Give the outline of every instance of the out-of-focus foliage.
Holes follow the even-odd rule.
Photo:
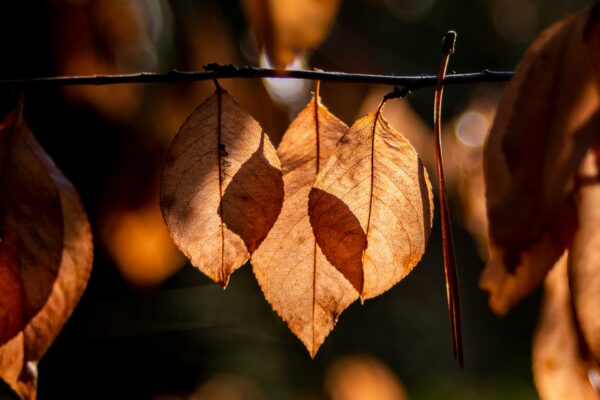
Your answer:
[[[306,57],[305,53],[315,49],[324,41],[336,19],[341,0],[305,0],[300,2],[293,0],[244,0],[243,3],[257,38],[270,61],[277,68],[285,68],[291,64],[297,56]]]
[[[368,356],[349,356],[342,359],[333,364],[327,374],[325,384],[326,395],[329,400],[407,400],[409,397],[402,383],[387,366],[380,361]]]

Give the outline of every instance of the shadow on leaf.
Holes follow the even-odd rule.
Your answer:
[[[343,274],[359,293],[362,293],[363,283],[362,255],[367,246],[367,239],[364,231],[359,221],[346,203],[337,197],[327,192],[317,188],[312,188],[309,195],[309,210],[310,219],[316,239],[328,261],[332,264]]]
[[[271,165],[265,156],[264,142],[266,135],[262,133],[259,147],[241,166],[225,189],[220,204],[222,219],[227,228],[242,238],[250,254],[255,251],[273,226],[281,211],[284,196],[282,171]],[[229,165],[227,149],[223,143],[220,148],[222,165],[221,173],[226,176]]]

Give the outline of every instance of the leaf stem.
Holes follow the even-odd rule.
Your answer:
[[[314,80],[314,92],[313,105],[315,128],[315,141],[316,147],[315,160],[316,164],[315,179],[320,170],[320,139],[319,114],[320,92],[320,80]],[[312,338],[312,348],[310,349],[311,357],[314,358],[316,345],[315,334],[315,320],[316,298],[316,288],[317,282],[316,278],[317,272],[317,252],[318,250],[316,238],[313,234],[313,264],[312,279],[312,303],[311,316]]]
[[[460,367],[464,366],[459,288],[450,216],[449,215],[444,174],[441,138],[441,110],[445,78],[450,56],[454,51],[456,32],[450,31],[444,36],[442,48],[442,59],[439,71],[434,101],[434,118],[435,144],[439,199],[442,231],[443,253],[447,300],[453,340],[454,357],[458,359]]]
[[[221,134],[222,128],[222,88],[215,77],[213,81],[215,85],[215,90],[217,97],[217,146],[216,150],[217,156],[218,174],[219,196],[221,200],[218,208],[218,212],[220,220],[221,252],[220,279],[219,284],[224,288],[226,288],[228,282],[229,276],[225,274],[224,261],[225,246],[224,233],[223,208],[223,176],[224,172],[223,170]]]
[[[259,68],[250,66],[237,67],[232,65],[209,64],[204,67],[206,71],[188,71],[172,70],[165,73],[142,72],[133,74],[111,75],[69,76],[42,77],[9,79],[0,79],[0,87],[12,86],[19,88],[32,88],[56,86],[99,85],[121,84],[189,82],[220,79],[247,78],[272,78],[316,80],[341,83],[355,83],[397,85],[412,91],[427,87],[433,87],[437,85],[438,77],[434,75],[423,75],[403,76],[353,73],[313,70],[283,70]],[[512,77],[513,71],[495,71],[486,70],[479,72],[446,75],[443,81],[445,85],[506,82]]]

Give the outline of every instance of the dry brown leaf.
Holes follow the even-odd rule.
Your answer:
[[[151,289],[160,285],[184,265],[184,258],[173,242],[163,221],[158,198],[160,175],[160,164],[166,155],[171,141],[189,114],[215,90],[212,82],[206,81],[192,85],[186,84],[146,87],[143,104],[136,114],[129,114],[127,126],[117,126],[127,138],[116,148],[117,158],[109,167],[111,171],[94,222],[99,234],[98,239],[125,281],[134,288]],[[211,62],[236,65],[240,63],[239,44],[232,32],[231,22],[221,13],[219,4],[202,4],[197,7],[173,6],[182,18],[177,22],[182,48],[178,51],[180,68],[187,70],[196,70]],[[276,111],[259,79],[232,79],[223,82],[223,87],[235,96],[260,123],[267,132],[283,132],[289,123],[289,118],[281,111]],[[154,3],[165,4],[165,0],[153,0],[138,7],[143,11]],[[122,4],[114,5],[114,9],[130,9],[131,0]],[[279,138],[270,136],[275,142]]]
[[[409,398],[407,392],[399,378],[384,364],[380,361],[371,357],[365,356],[351,356],[342,359],[335,363],[332,368],[328,371],[325,384],[325,391],[329,400],[405,400]]]
[[[50,294],[60,266],[63,248],[63,219],[60,196],[56,182],[51,175],[53,164],[21,120],[20,112],[15,111],[7,116],[0,127],[0,344],[5,342],[22,330],[46,302]]]
[[[45,353],[58,334],[75,307],[85,288],[91,271],[93,250],[90,226],[75,189],[43,151],[27,127],[20,122],[11,133],[6,130],[0,131],[2,138],[12,136],[14,142],[12,155],[27,151],[37,156],[30,156],[11,169],[11,174],[20,175],[19,169],[29,171],[24,161],[37,164],[41,163],[59,196],[61,236],[61,256],[56,278],[50,286],[51,292],[40,311],[23,327],[18,334],[0,347],[0,377],[8,383],[15,392],[25,399],[34,399],[37,385],[37,363]],[[33,264],[23,274],[39,282],[39,285],[31,285],[32,290],[42,290],[48,275],[44,264]],[[45,222],[40,215],[36,225],[27,224],[30,229],[45,235],[56,234],[51,231],[41,231],[36,227]],[[21,181],[21,184],[36,183],[30,179]],[[43,191],[43,187],[37,186],[37,191]],[[11,186],[11,190],[21,190]],[[22,231],[18,230],[18,234],[22,237]],[[5,187],[2,181],[2,194]]]
[[[504,273],[491,271],[501,267],[517,274],[507,278],[515,281],[511,291],[498,288],[506,279],[481,283],[484,288],[507,297],[501,301],[505,304],[512,304],[542,282],[543,278],[571,241],[574,230],[574,209],[572,197],[573,176],[586,151],[593,143],[598,133],[600,97],[589,55],[583,40],[583,30],[588,14],[582,13],[567,17],[541,34],[524,56],[500,103],[493,126],[486,144],[484,161],[490,241],[495,262],[489,264],[483,277]],[[518,271],[526,268],[534,268],[538,271]]]
[[[598,165],[600,161],[595,152],[590,152],[583,162],[580,170],[577,200],[578,219],[579,223],[577,232],[570,250],[569,265],[569,275],[575,311],[584,338],[590,351],[596,359],[600,361],[600,320],[599,316],[600,304],[600,178]]]
[[[266,236],[280,213],[284,195],[282,173],[277,155],[266,134],[255,120],[223,89],[217,88],[216,92],[194,111],[183,125],[171,145],[163,171],[160,196],[162,212],[171,235],[178,246],[197,268],[223,286],[227,284],[230,274],[243,265]]]
[[[580,352],[577,330],[573,318],[567,270],[567,252],[559,260],[547,277],[545,283],[545,296],[540,320],[534,337],[532,358],[534,379],[537,390],[542,400],[561,400],[565,399],[596,400],[600,398],[600,394],[595,390],[588,379],[588,371],[590,366]]]
[[[329,32],[335,20],[341,0],[244,0],[245,8],[256,35],[261,45],[265,47],[269,58],[276,68],[284,68],[291,63],[298,54],[315,48],[323,41]]]
[[[327,258],[352,284],[361,295],[362,300],[377,296],[387,290],[409,273],[422,257],[432,225],[433,211],[431,187],[426,170],[414,149],[401,133],[392,129],[381,114],[382,103],[377,111],[358,120],[341,139],[336,150],[318,175],[309,197],[309,216],[317,242]]]
[[[308,196],[318,171],[333,151],[338,140],[348,128],[321,104],[317,95],[299,114],[286,132],[277,150],[282,166],[285,189],[285,198],[280,216],[265,240],[252,257],[254,272],[267,300],[287,324],[294,334],[299,337],[313,357],[335,324],[340,313],[357,298],[358,294],[342,274],[329,263],[316,243],[308,216]]]

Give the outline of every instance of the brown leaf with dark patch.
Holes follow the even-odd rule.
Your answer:
[[[358,294],[344,276],[328,262],[316,242],[308,216],[308,195],[319,169],[334,150],[337,142],[348,127],[327,110],[320,102],[317,95],[299,114],[286,132],[277,150],[283,169],[285,188],[285,198],[280,216],[265,240],[252,257],[254,272],[267,300],[287,324],[294,334],[298,336],[313,357],[335,324],[340,313],[357,298]]]
[[[574,234],[575,214],[572,193],[574,175],[586,152],[596,139],[600,124],[600,97],[590,56],[584,41],[584,27],[588,17],[586,12],[567,17],[542,33],[525,54],[501,101],[486,145],[484,159],[487,205],[492,260],[484,273],[482,284],[503,306],[494,308],[498,311],[505,310],[540,284],[547,272],[570,243]],[[501,276],[506,278],[494,282],[485,276]],[[515,275],[507,276],[502,269]],[[505,284],[512,281],[510,289]]]
[[[91,271],[93,254],[92,236],[87,218],[75,189],[43,151],[23,122],[18,122],[0,131],[1,141],[9,139],[12,143],[12,164],[8,162],[4,151],[3,170],[12,176],[10,180],[4,179],[1,188],[4,195],[7,182],[20,185],[10,187],[11,195],[26,194],[32,200],[39,200],[39,196],[51,186],[58,195],[60,211],[59,231],[60,251],[59,266],[53,268],[50,275],[48,264],[40,261],[43,256],[49,257],[48,252],[37,249],[36,258],[27,261],[37,260],[36,264],[24,264],[28,267],[20,270],[25,284],[21,286],[34,290],[46,291],[45,285],[49,285],[49,295],[45,298],[41,308],[9,341],[0,346],[0,377],[8,383],[15,392],[25,399],[34,399],[37,385],[37,364],[56,337],[78,302],[86,286]],[[36,235],[49,239],[58,232],[43,228],[49,221],[48,217],[41,214],[39,210],[45,210],[48,204],[41,203],[36,210],[34,204],[30,203],[28,213],[22,215],[18,225],[24,228],[4,232],[3,238],[12,234],[22,241],[26,240],[32,243],[41,238]],[[45,185],[38,185],[39,176],[31,175],[34,171],[39,174],[42,167],[44,171]],[[26,237],[22,230],[26,227],[31,231]],[[3,262],[0,266],[6,272],[7,266]],[[37,193],[28,193],[37,188]],[[51,275],[56,279],[48,280]],[[19,186],[28,186],[27,190]],[[17,181],[17,176],[23,180]],[[29,251],[26,247],[23,252]],[[2,246],[6,243],[3,239]]]
[[[572,311],[571,296],[569,290],[569,282],[567,270],[567,257],[572,258],[572,254],[565,253],[559,260],[547,277],[545,283],[545,295],[540,320],[534,337],[532,357],[534,379],[537,390],[542,400],[561,400],[565,399],[596,400],[600,397],[600,393],[593,387],[588,378],[591,365],[582,354],[577,329]]]
[[[182,124],[195,108],[214,92],[214,84],[208,80],[192,84],[161,85],[157,86],[131,85],[147,88],[141,93],[143,100],[142,106],[126,115],[127,124],[114,126],[116,135],[126,135],[128,139],[120,142],[111,158],[116,157],[108,167],[110,171],[94,222],[99,242],[116,266],[124,280],[132,287],[147,290],[156,288],[177,272],[184,264],[185,258],[179,251],[173,241],[164,222],[159,204],[159,195],[161,163],[166,156],[170,143]],[[180,16],[177,23],[178,42],[182,47],[177,51],[179,67],[186,70],[196,70],[211,62],[239,65],[242,61],[238,41],[233,32],[233,23],[224,16],[219,4],[202,2],[202,4],[172,4],[174,12]],[[232,79],[221,82],[223,88],[236,95],[236,99],[259,121],[266,132],[281,134],[289,124],[289,116],[282,110],[277,110],[265,90],[261,81],[257,79]],[[166,5],[166,0],[155,0],[143,2],[128,0],[124,3],[107,0],[102,3],[107,9],[112,8],[118,13],[136,6],[142,11],[151,3]],[[164,14],[163,35],[169,31],[168,14]],[[270,136],[273,141],[279,141],[279,136]],[[139,41],[133,41],[130,45],[138,45]],[[127,23],[127,18],[116,22]],[[152,19],[145,19],[144,22],[152,23]],[[168,42],[160,41],[168,47]]]
[[[53,164],[21,120],[20,112],[15,111],[6,117],[0,128],[0,344],[5,342],[19,332],[43,306],[50,294],[60,266],[63,248],[63,218],[57,182],[52,177],[50,169]]]
[[[329,32],[335,20],[341,0],[244,0],[245,8],[256,36],[261,45],[265,47],[269,59],[276,68],[284,68],[291,63],[298,54],[315,48],[323,41]]]
[[[401,133],[392,129],[381,114],[382,104],[376,111],[358,120],[341,139],[335,152],[320,172],[309,196],[309,216],[317,242],[327,258],[352,284],[364,300],[374,297],[386,291],[411,271],[423,255],[432,225],[433,211],[431,187],[426,170],[414,149]]]
[[[591,353],[596,360],[600,360],[600,320],[599,316],[600,304],[600,189],[599,160],[597,152],[591,151],[583,161],[578,178],[577,209],[578,215],[578,228],[570,250],[569,265],[569,277],[576,316],[583,336]]]
[[[169,231],[176,244],[195,266],[212,279],[223,286],[227,285],[230,274],[243,265],[266,236],[280,213],[284,197],[282,173],[277,155],[266,134],[255,120],[224,90],[218,87],[215,93],[194,111],[183,125],[171,145],[163,171],[160,196],[162,212]]]

